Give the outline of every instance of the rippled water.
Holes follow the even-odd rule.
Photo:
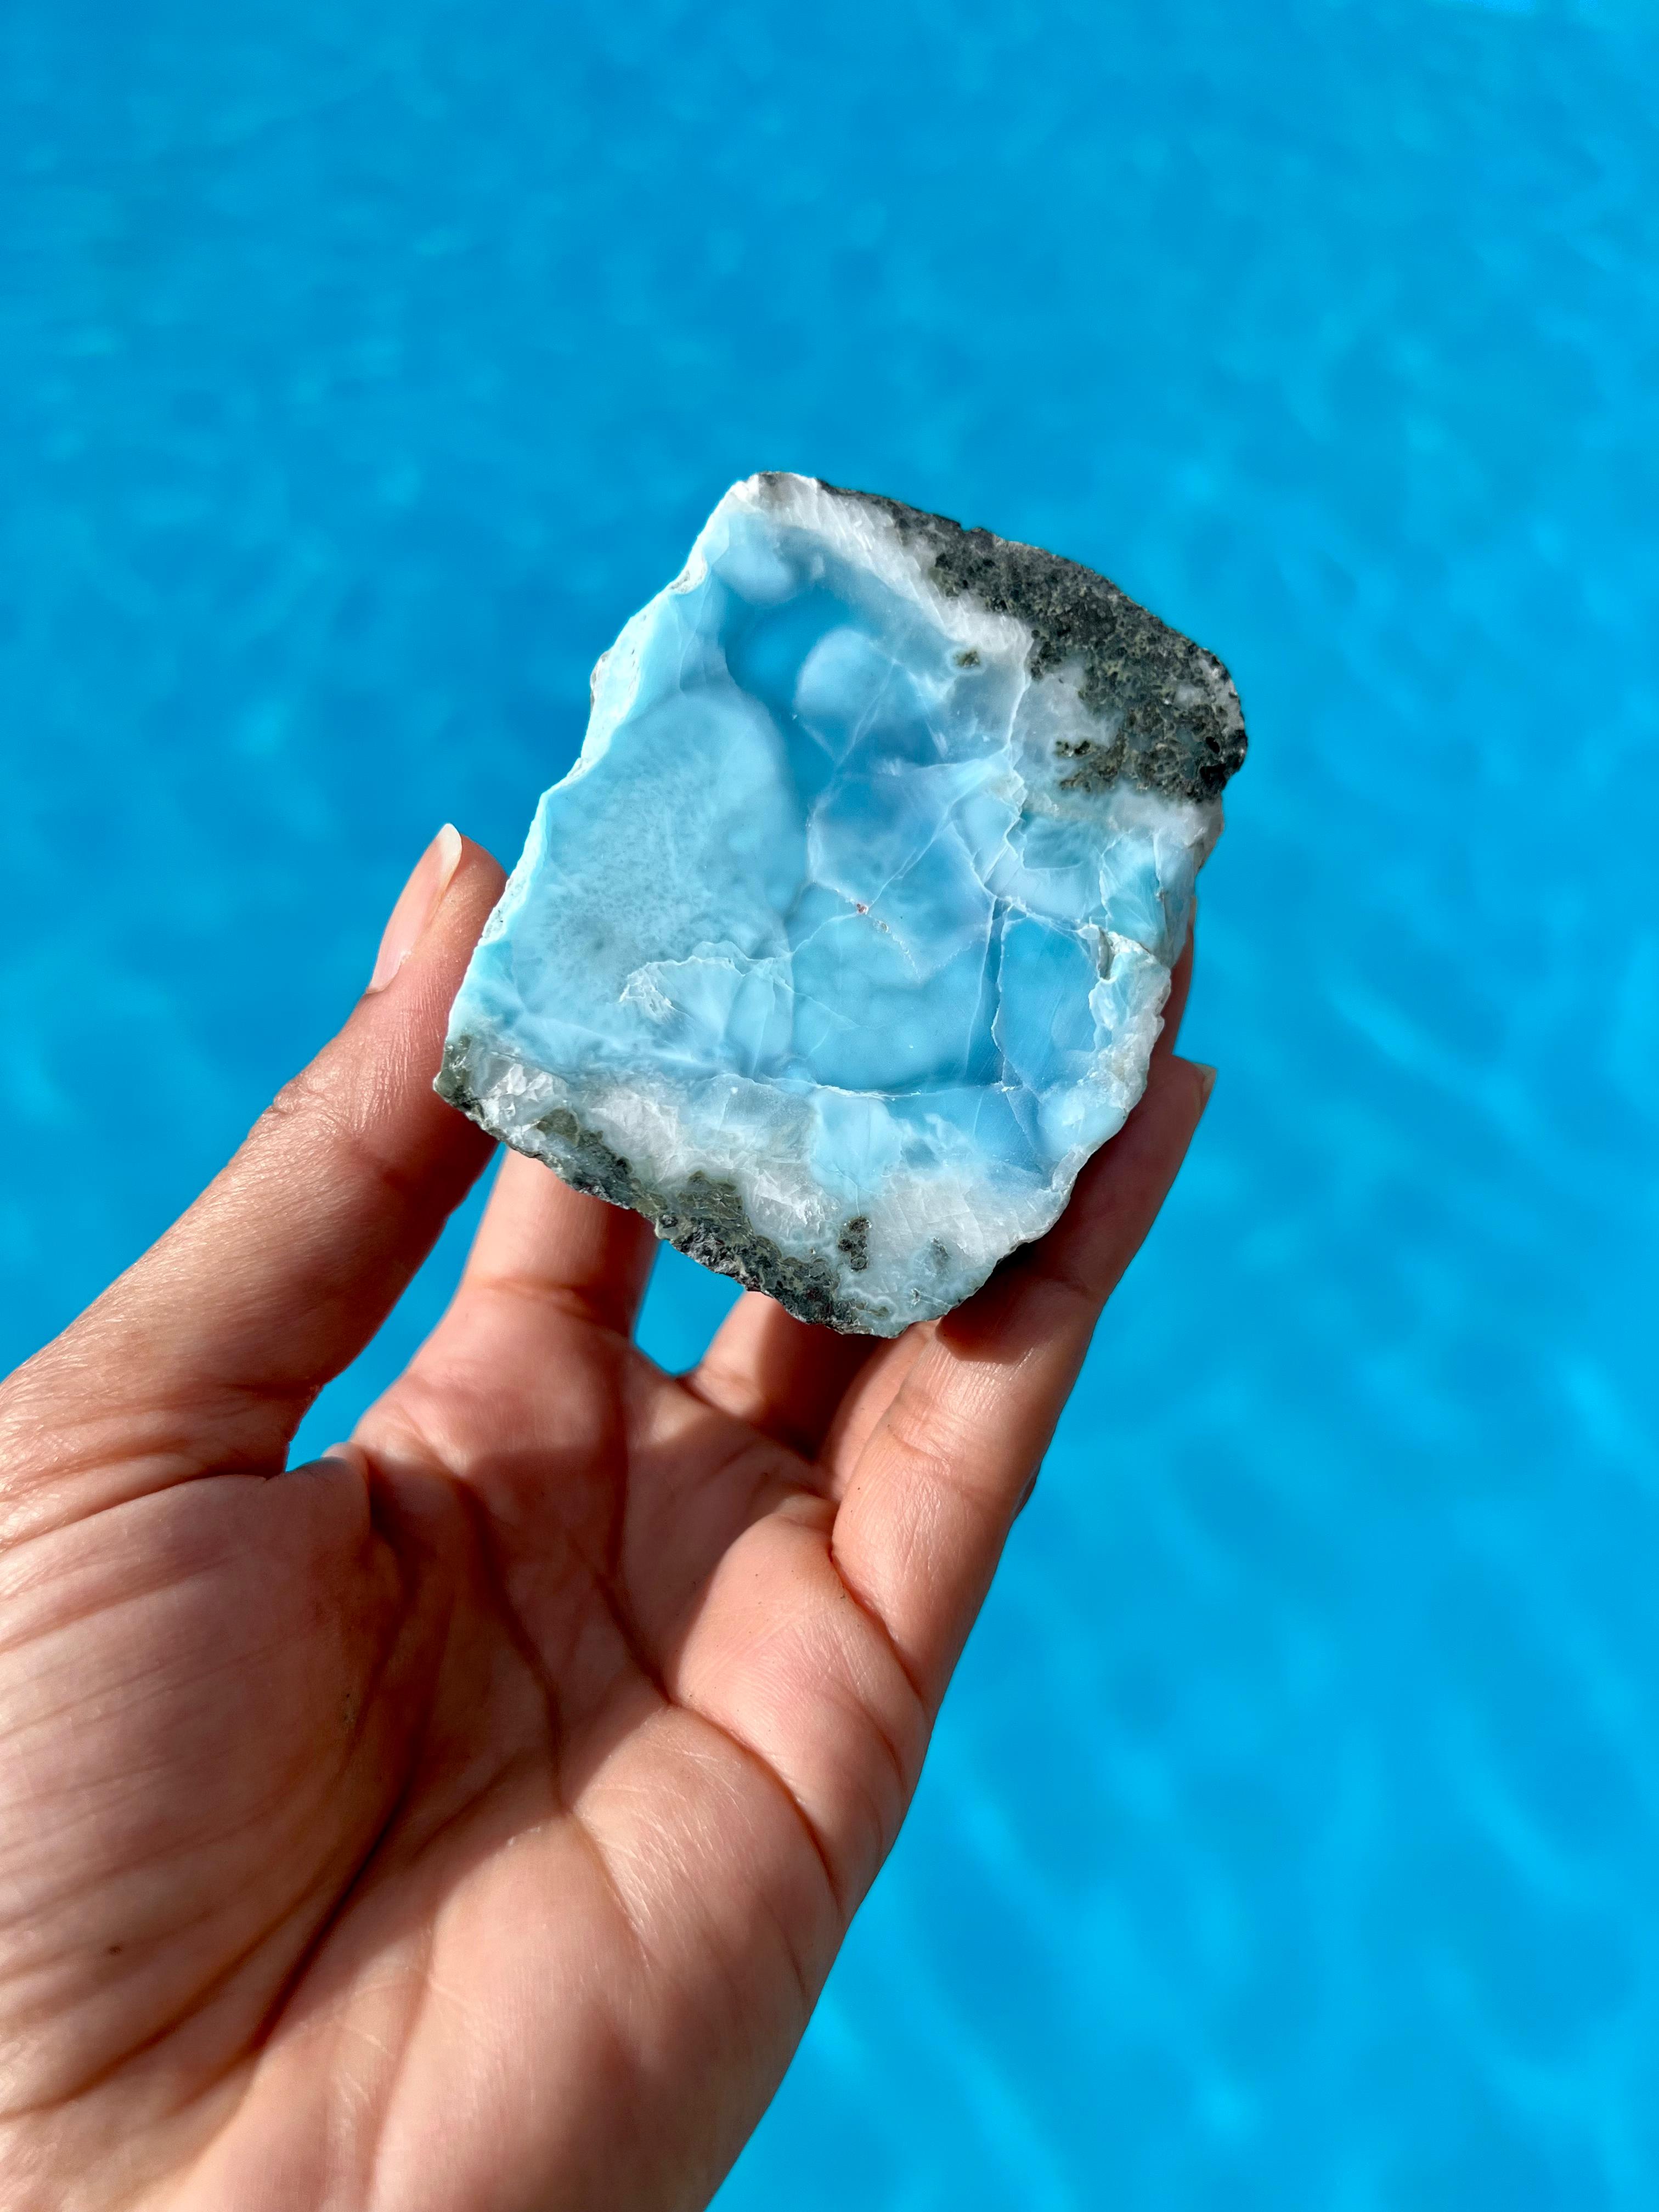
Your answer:
[[[1659,735],[1659,9],[1647,0],[1463,5],[844,0],[836,9],[322,0],[11,0],[0,12],[0,724],[6,751],[2,1343],[18,1356],[61,1324],[196,1189],[272,1088],[349,1006],[403,872],[446,815],[507,853],[580,735],[588,663],[678,560],[725,483],[763,465],[875,487],[1095,562],[1229,659],[1255,740],[1206,891],[1190,1044],[1222,1077],[1183,1187],[1110,1317],[948,1709],[914,1820],[723,2208],[1342,2212],[1650,2207],[1659,2191],[1659,1540],[1652,1279],[1658,962],[1648,790]],[[435,1310],[456,1239],[307,1435],[335,1431]],[[675,1261],[653,1289],[647,1340],[689,1358],[726,1291]]]

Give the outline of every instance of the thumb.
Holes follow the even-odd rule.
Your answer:
[[[433,1093],[449,1007],[477,936],[505,879],[494,859],[447,825],[420,860],[388,922],[371,984],[343,1029],[276,1098],[224,1170],[175,1225],[64,1334],[11,1379],[0,1407],[0,1443],[15,1447],[5,1457],[54,1490],[68,1485],[76,1516],[206,1470],[276,1470],[311,1399],[371,1338],[491,1153],[490,1141]]]

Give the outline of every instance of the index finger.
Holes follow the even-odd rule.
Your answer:
[[[1146,1235],[1174,1180],[1206,1103],[1213,1071],[1167,1054],[1154,1056],[1144,1097],[1121,1132],[1085,1170],[1066,1212],[1050,1235],[1004,1266],[981,1292],[939,1323],[858,1452],[838,1509],[832,1537],[835,1559],[848,1589],[883,1622],[909,1676],[930,1709],[937,1704],[987,1590],[1012,1522],[1075,1380],[1102,1307]]]
[[[882,1347],[848,1388],[821,1453],[830,1474],[830,1494],[839,1499],[847,1477],[909,1372],[934,1325],[910,1330]],[[1153,1062],[1170,1057],[1176,1045],[1192,981],[1195,953],[1196,905],[1183,948],[1173,969],[1160,1033],[1153,1048]],[[1086,1171],[1079,1185],[1088,1182]]]

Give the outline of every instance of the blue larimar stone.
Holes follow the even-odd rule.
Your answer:
[[[1140,1094],[1200,866],[1221,829],[1220,791],[1245,750],[1238,700],[1223,665],[1079,565],[881,499],[788,475],[762,475],[732,488],[702,530],[684,574],[631,620],[594,672],[591,723],[578,764],[543,798],[525,849],[455,1000],[439,1091],[489,1131],[583,1189],[641,1212],[675,1245],[816,1322],[882,1336],[947,1310],[980,1285],[1001,1257],[1054,1222],[1085,1161],[1118,1129]]]

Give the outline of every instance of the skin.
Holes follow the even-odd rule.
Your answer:
[[[955,1314],[881,1346],[805,1328],[762,1297],[744,1297],[691,1374],[665,1375],[630,1341],[654,1246],[646,1225],[507,1156],[451,1310],[348,1446],[286,1472],[287,1447],[310,1401],[372,1335],[489,1155],[489,1141],[432,1095],[447,1010],[502,877],[491,858],[450,833],[424,859],[392,920],[374,988],[181,1221],[73,1326],[0,1389],[0,2191],[12,2210],[169,2207],[169,2212],[672,2212],[705,2204],[774,2094],[848,1925],[905,1815],[945,1688],[1109,1294],[1152,1222],[1202,1111],[1210,1073],[1173,1056],[1170,1019],[1140,1109],[1083,1176],[1064,1220]]]

